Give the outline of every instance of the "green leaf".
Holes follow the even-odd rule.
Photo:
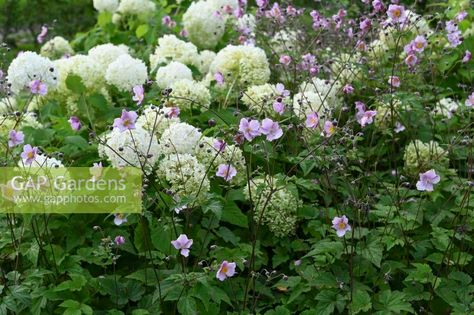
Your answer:
[[[81,289],[87,282],[87,280],[84,276],[77,274],[71,274],[70,276],[71,280],[68,280],[61,283],[53,290],[56,292],[68,290],[73,291],[77,291]]]
[[[315,298],[318,302],[314,314],[323,315],[329,315],[334,314],[335,307],[341,312],[346,303],[343,296],[332,290],[322,290]]]
[[[219,221],[221,219],[223,206],[221,201],[217,199],[208,199],[206,203],[202,205],[203,212],[205,213],[212,212],[216,217]]]
[[[75,146],[79,148],[80,149],[85,149],[89,147],[89,145],[88,143],[83,137],[79,136],[68,136],[64,138],[65,145],[66,144],[70,144]]]
[[[352,315],[353,314],[357,314],[361,312],[365,312],[369,311],[372,307],[371,299],[369,294],[364,290],[358,289],[353,292],[353,296],[351,306],[350,306]]]
[[[225,222],[227,222],[240,227],[247,228],[248,226],[248,221],[247,216],[243,214],[239,207],[233,202],[231,201],[227,201],[229,202],[226,202],[223,208],[222,216],[221,220]]]
[[[179,300],[177,305],[178,311],[180,314],[187,315],[192,315],[196,314],[196,310],[197,308],[196,303],[193,297],[189,296],[184,296]]]
[[[435,286],[435,288],[440,284],[441,280],[441,278],[435,278],[435,277],[432,272],[431,268],[428,264],[414,263],[413,262],[413,266],[415,266],[415,269],[413,269],[409,272],[407,277],[405,279],[406,282],[411,282],[413,281],[418,282],[423,284],[427,284],[428,283]]]
[[[394,291],[386,290],[378,294],[376,303],[374,303],[374,307],[378,312],[374,313],[378,315],[391,314],[401,314],[401,312],[415,313],[409,302],[407,302],[405,294],[399,291]]]
[[[288,309],[283,306],[279,306],[273,310],[268,311],[264,314],[267,315],[290,315],[291,313]]]
[[[138,26],[135,33],[136,33],[137,38],[141,38],[147,34],[149,30],[149,26],[147,24],[143,24],[139,26]]]
[[[86,88],[82,81],[82,78],[78,76],[70,73],[66,79],[66,87],[74,93],[79,94],[86,92],[87,89]]]
[[[112,22],[112,13],[107,11],[103,11],[99,13],[98,20],[98,24],[103,28],[108,24]]]
[[[360,244],[358,249],[357,252],[363,257],[372,263],[377,267],[380,268],[380,264],[383,256],[383,248],[382,244],[378,240],[374,239],[373,240]]]

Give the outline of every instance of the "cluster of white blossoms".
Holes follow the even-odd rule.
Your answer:
[[[93,5],[96,10],[100,12],[104,12],[104,11],[112,13],[116,11],[119,6],[119,0],[93,0]]]
[[[302,84],[300,88],[302,92],[295,94],[293,98],[293,109],[295,113],[300,119],[304,119],[312,112],[317,112],[321,118],[339,105],[338,93],[340,89],[340,84],[337,82],[326,81],[315,77],[311,82]]]
[[[48,41],[41,47],[40,54],[51,59],[58,59],[63,57],[67,57],[75,53],[68,41],[62,37],[56,36]]]
[[[150,55],[150,65],[152,70],[156,69],[159,64],[167,64],[173,61],[176,61],[186,65],[197,65],[199,58],[199,54],[197,48],[194,44],[179,39],[174,35],[165,35],[158,39],[158,44],[153,54]]]
[[[24,160],[19,160],[18,165],[20,167],[26,167],[30,168],[31,167],[50,168],[64,168],[63,162],[53,157],[49,157],[45,154],[36,154],[33,159],[31,163],[27,165]]]
[[[12,97],[7,97],[0,99],[0,114],[5,114],[12,113],[18,108],[16,98]]]
[[[98,63],[99,69],[102,74],[104,78],[109,65],[122,55],[129,54],[129,48],[125,45],[102,44],[94,47],[89,50],[88,55]]]
[[[181,120],[177,117],[170,117],[169,115],[172,109],[168,107],[159,108],[153,105],[144,108],[143,112],[138,118],[136,124],[140,126],[150,132],[156,135],[158,139],[160,138],[162,133],[172,124],[179,122]]]
[[[205,193],[209,191],[210,185],[206,172],[206,167],[197,160],[193,155],[184,153],[182,154],[174,154],[168,155],[162,160],[160,162],[156,172],[157,177],[160,184],[166,183],[169,184],[175,200],[178,201],[183,197],[196,197],[197,199],[201,199]]]
[[[159,68],[156,74],[156,81],[158,86],[163,89],[170,87],[176,81],[184,79],[193,80],[192,71],[185,65],[179,62],[173,61],[167,65]]]
[[[170,87],[172,90],[170,94],[165,103],[165,105],[169,107],[176,106],[182,110],[186,110],[192,108],[199,109],[202,111],[208,110],[211,103],[211,96],[209,91],[207,87],[202,83],[187,79],[181,79],[183,80],[175,81]]]
[[[243,94],[241,99],[244,104],[251,110],[256,113],[264,113],[268,115],[273,115],[277,112],[273,109],[273,104],[277,98],[280,96],[275,85],[269,84],[268,83],[261,85],[254,85],[249,87]],[[282,97],[282,103],[287,104],[291,104],[290,98],[286,96],[287,97]]]
[[[69,58],[59,59],[54,61],[55,66],[57,67],[60,79],[58,82],[57,94],[66,95],[71,93],[67,87],[66,82],[69,75],[75,75],[81,78],[83,85],[90,91],[97,91],[101,87],[103,87],[103,78],[100,71],[100,66],[98,62],[86,55],[76,55]]]
[[[131,91],[135,86],[144,84],[147,80],[148,77],[147,68],[144,62],[139,59],[134,58],[127,54],[121,55],[113,62],[108,66],[105,76],[107,83],[114,86],[121,91]]]
[[[223,16],[219,14],[216,14],[216,5],[208,1],[198,1],[196,2],[192,2],[183,16],[183,25],[188,35],[189,40],[197,46],[204,49],[214,48],[222,37],[225,31],[225,20]]]
[[[200,52],[195,64],[193,64],[197,67],[201,74],[205,74],[209,71],[211,63],[212,63],[216,56],[216,53],[212,51],[208,50],[204,50]]]
[[[168,128],[164,130],[161,136],[160,141],[160,152],[166,155],[179,154],[193,154],[194,151],[201,137],[201,133],[198,129],[193,126],[183,122],[179,122],[177,123],[171,124]]]
[[[232,144],[227,144],[222,148],[215,146],[217,139],[212,137],[203,136],[199,141],[195,149],[194,153],[200,163],[210,168],[210,173],[214,173],[220,164],[231,165],[237,170],[237,175],[230,180],[230,182],[237,183],[242,183],[246,178],[246,165],[242,150],[238,147]]]
[[[149,0],[121,0],[119,6],[114,12],[112,19],[113,23],[118,24],[129,17],[132,17],[142,21],[145,21],[155,13],[156,9],[156,5],[153,1]]]
[[[392,98],[394,99],[378,103],[376,106],[377,114],[374,121],[375,126],[382,128],[390,128],[392,124],[392,117],[391,119],[392,111],[393,106],[394,121],[398,121],[398,113],[403,112],[407,112],[412,108],[406,103],[402,103],[402,101],[396,98]]]
[[[280,30],[271,38],[270,43],[272,50],[273,50],[278,54],[283,54],[286,52],[291,51],[297,46],[298,42],[298,32],[294,31]]]
[[[13,93],[18,93],[27,87],[33,80],[38,80],[47,85],[48,90],[53,89],[56,87],[58,79],[58,74],[55,66],[51,60],[45,57],[41,56],[34,52],[28,51],[19,54],[11,63],[7,72],[7,81],[10,85],[10,88]]]
[[[270,73],[269,64],[265,53],[261,48],[250,46],[237,46],[229,45],[218,52],[218,53],[210,67],[211,74],[221,73],[224,78],[225,85],[229,86],[235,83],[241,86],[260,85],[266,83],[270,77]]]
[[[435,168],[447,167],[449,162],[448,153],[435,141],[431,141],[427,143],[423,142],[420,140],[416,140],[411,142],[406,146],[404,156],[404,167],[409,175],[416,176],[421,172],[423,172]]]
[[[331,66],[332,73],[337,77],[337,81],[342,85],[348,84],[352,83],[355,79],[361,78],[361,70],[358,64],[360,61],[361,57],[359,53],[351,54],[341,54],[333,58],[333,62]]]
[[[28,112],[23,114],[19,117],[14,114],[10,111],[10,106],[7,107],[8,112],[3,114],[5,115],[0,118],[0,137],[6,137],[11,130],[17,129],[21,129],[25,127],[30,127],[36,129],[41,129],[45,127],[39,122],[37,118],[37,114],[33,112]]]
[[[459,102],[456,101],[450,98],[443,98],[437,102],[434,109],[433,110],[433,114],[436,116],[440,116],[444,117],[448,119],[451,119],[460,106]]]
[[[272,233],[277,237],[286,237],[294,233],[297,221],[296,210],[302,204],[295,192],[289,190],[287,185],[277,182],[276,178],[267,177],[266,179],[258,178],[250,181],[250,194],[249,191],[249,185],[243,189],[247,199],[252,200],[254,207],[254,221],[267,226]]]
[[[135,129],[128,130],[122,133],[119,129],[115,129],[100,137],[100,142],[98,150],[101,157],[106,157],[112,166],[118,168],[128,166],[133,166],[144,169],[146,171],[150,171],[158,159],[160,154],[158,142],[155,136],[140,126],[137,125]]]

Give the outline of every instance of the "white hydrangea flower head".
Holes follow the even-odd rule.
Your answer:
[[[349,84],[356,79],[361,77],[361,70],[358,66],[359,61],[361,57],[359,53],[353,54],[342,54],[333,58],[333,62],[331,66],[332,73],[337,74],[337,79],[341,86],[342,85]],[[324,80],[318,79],[322,81]],[[337,88],[338,86],[334,87]]]
[[[305,119],[306,116],[312,112],[317,112],[320,116],[327,114],[338,106],[340,102],[339,103],[338,93],[340,89],[340,85],[339,82],[333,82],[324,80],[317,78],[313,78],[312,82],[304,83],[300,86],[301,92],[293,96],[293,109],[296,115],[301,119]]]
[[[273,104],[279,95],[278,94],[275,85],[269,84],[267,83],[262,85],[253,85],[247,88],[241,99],[244,104],[251,110],[256,113],[264,113],[268,115],[275,115],[276,113],[273,108]],[[283,97],[282,100],[284,104],[291,104],[291,101],[289,97]]]
[[[41,55],[52,59],[56,59],[60,58],[74,54],[74,51],[67,40],[60,36],[56,36],[45,43],[41,48],[40,53]]]
[[[192,71],[185,65],[179,62],[173,61],[167,65],[159,68],[156,74],[156,81],[159,87],[163,89],[170,87],[173,83],[179,80],[186,79],[191,80],[193,79],[192,75]]]
[[[206,167],[198,161],[195,157],[190,154],[172,154],[165,157],[159,164],[156,174],[159,182],[169,184],[170,188],[174,195],[176,201],[184,197],[196,197],[198,200],[203,198],[210,188],[210,184],[206,172]]]
[[[149,18],[155,13],[156,9],[156,5],[153,1],[149,0],[121,0],[119,5],[112,18],[113,23],[117,24],[121,22],[124,18],[133,17],[138,19],[142,21],[146,21]]]
[[[45,57],[41,56],[34,52],[27,51],[19,54],[11,63],[7,72],[7,81],[11,86],[11,91],[14,93],[18,93],[27,87],[30,82],[34,80],[39,80],[46,84],[49,91],[56,87],[58,79],[58,75],[56,68],[51,60]]]
[[[18,108],[16,99],[13,97],[6,97],[1,99],[0,100],[0,114],[6,114],[10,113],[10,114],[17,110],[17,108]]]
[[[187,31],[189,40],[200,48],[203,49],[210,49],[215,47],[224,34],[225,28],[225,18],[219,14],[216,14],[216,7],[207,1],[198,1],[196,2],[192,2],[183,16],[183,21],[184,29]]]
[[[119,6],[119,0],[93,0],[93,5],[96,10],[100,12],[104,12],[104,11],[112,13],[116,11]]]
[[[112,166],[118,168],[128,166],[132,166],[142,168],[146,171],[150,171],[160,156],[159,146],[156,137],[142,127],[136,125],[137,128],[121,132],[117,129],[112,130],[104,136],[100,136],[101,140],[98,150],[101,157],[106,157]]]
[[[246,13],[248,14],[245,14],[236,21],[236,25],[239,30],[246,30],[252,34],[254,33],[256,26],[256,19],[255,15]]]
[[[187,79],[183,79],[174,82],[170,87],[172,90],[166,103],[166,106],[170,107],[175,106],[182,110],[188,110],[192,108],[199,109],[202,111],[204,111],[208,109],[211,102],[211,96],[209,91],[207,87],[202,83]]]
[[[228,45],[218,53],[210,67],[212,74],[219,72],[224,76],[225,84],[227,86],[235,82],[242,86],[258,85],[266,83],[270,77],[270,73],[269,64],[265,53],[261,48],[250,46],[238,46]]]
[[[103,73],[103,77],[105,78],[105,74],[107,69],[109,65],[122,55],[129,54],[129,49],[126,45],[120,44],[122,45],[105,44],[99,45],[94,47],[89,50],[88,55],[92,58],[97,61],[101,72]]]
[[[207,0],[208,3],[213,7],[215,11],[219,11],[224,16],[228,15],[228,12],[234,12],[239,6],[238,0]]]
[[[392,119],[391,117],[392,113],[391,102],[393,106],[393,111],[396,118],[398,113],[402,111],[407,111],[411,110],[410,106],[406,103],[402,103],[402,101],[394,97],[391,101],[387,101],[383,102],[377,104],[376,111],[377,109],[377,114],[375,117],[374,123],[377,127],[386,129],[391,128],[392,124]]]
[[[31,167],[50,168],[64,168],[63,162],[53,157],[48,157],[47,155],[43,154],[37,154],[31,164],[27,165],[26,165],[22,159],[19,160],[18,165],[20,167],[30,168]]]
[[[144,84],[148,77],[147,68],[144,62],[139,59],[133,58],[127,54],[125,54],[118,57],[115,61],[111,63],[107,69],[105,77],[107,83],[114,86],[121,91],[131,91],[135,86]]]
[[[407,20],[408,26],[406,26],[407,30],[416,34],[427,36],[427,37],[433,34],[434,32],[430,27],[428,22],[425,18],[410,10],[405,10],[405,15],[407,16]]]
[[[232,178],[231,183],[241,183],[246,180],[246,173],[245,160],[241,149],[233,144],[226,144],[226,145],[223,151],[219,151],[214,146],[214,142],[218,139],[211,137],[203,136],[199,141],[195,149],[194,154],[200,163],[209,168],[210,166],[210,173],[214,174],[220,164],[229,164],[236,168],[237,172],[236,176]]]
[[[57,93],[64,95],[71,94],[71,91],[67,88],[66,81],[70,74],[76,75],[80,77],[85,87],[90,91],[96,91],[103,86],[103,78],[101,74],[99,64],[92,58],[86,55],[76,55],[69,58],[66,58],[55,60],[54,63],[58,70],[59,77]]]
[[[268,177],[254,179],[250,181],[250,191],[255,208],[254,217],[255,221],[267,226],[272,233],[277,237],[286,237],[293,234],[295,230],[297,221],[296,210],[302,203],[295,192],[287,188],[288,186],[278,182],[275,178]],[[250,199],[249,188],[248,184],[244,189],[244,193],[247,199]],[[275,191],[271,194],[273,188]]]
[[[194,151],[201,137],[201,132],[195,127],[183,122],[171,124],[169,128],[165,129],[160,139],[160,152],[170,155],[171,154],[193,154]]]
[[[204,50],[199,53],[199,55],[195,61],[194,66],[196,66],[201,74],[207,74],[209,70],[211,64],[215,58],[216,57],[216,53],[212,51],[208,50]]]
[[[155,50],[153,54],[150,55],[150,64],[152,70],[156,69],[158,65],[162,63],[167,64],[172,61],[176,61],[188,65],[193,65],[197,63],[199,58],[199,54],[197,48],[194,44],[179,39],[174,35],[165,35],[158,39],[158,45]]]
[[[277,54],[281,54],[286,53],[289,51],[293,51],[299,42],[298,33],[297,31],[279,30],[271,39],[270,44],[272,48]]]
[[[418,140],[412,141],[406,146],[404,156],[404,168],[407,173],[412,176],[417,177],[419,173],[432,169],[447,167],[449,164],[448,152],[441,147],[437,141],[431,141],[427,143]]]
[[[443,98],[437,102],[434,109],[432,113],[433,113],[434,116],[441,116],[450,119],[454,116],[452,115],[457,111],[460,106],[459,102],[457,102],[454,100],[450,98]]]
[[[150,132],[152,132],[156,135],[157,139],[160,139],[163,132],[172,124],[180,122],[179,117],[168,117],[167,115],[172,109],[168,107],[159,108],[153,105],[145,107],[141,115],[137,118],[136,125],[138,125]]]

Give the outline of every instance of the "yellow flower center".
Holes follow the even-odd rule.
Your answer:
[[[402,12],[398,9],[397,9],[393,11],[393,15],[396,17],[400,17],[401,13]]]
[[[222,274],[223,273],[227,273],[228,271],[228,267],[227,266],[223,266],[221,269]]]
[[[346,225],[346,224],[342,222],[338,224],[339,229],[345,229]]]

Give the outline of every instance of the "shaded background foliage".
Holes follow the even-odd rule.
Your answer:
[[[46,24],[53,28],[53,32],[67,38],[71,38],[78,32],[88,29],[95,24],[95,13],[90,0],[27,0],[0,0],[0,41],[7,43],[12,49],[33,49],[38,47],[35,39],[40,30],[42,25]]]

